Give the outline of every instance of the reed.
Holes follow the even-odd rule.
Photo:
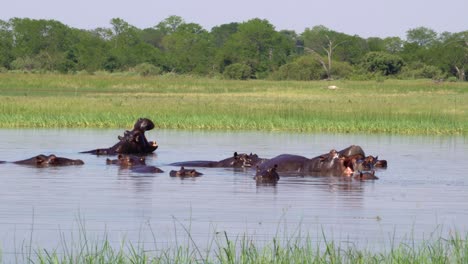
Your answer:
[[[106,237],[98,242],[87,239],[81,239],[79,243],[73,243],[73,247],[68,246],[64,250],[52,249],[37,249],[31,254],[20,259],[21,263],[143,263],[224,263],[228,264],[241,263],[249,264],[266,263],[280,264],[299,263],[377,263],[426,263],[430,264],[443,263],[468,263],[468,233],[463,239],[458,232],[447,238],[440,237],[419,242],[412,241],[404,242],[394,245],[389,249],[378,250],[362,249],[352,245],[342,246],[335,241],[327,240],[324,234],[321,240],[312,239],[309,235],[304,238],[299,236],[282,239],[275,237],[269,242],[260,242],[255,240],[247,235],[231,238],[224,232],[221,236],[216,237],[209,248],[204,249],[190,240],[183,244],[174,247],[160,248],[154,245],[157,250],[149,250],[138,244],[123,241],[119,246],[113,247]]]
[[[279,82],[262,80],[230,81],[188,76],[168,75],[146,78],[136,76],[56,75],[12,74],[0,74],[0,128],[47,128],[51,127],[82,128],[121,128],[130,127],[138,117],[147,117],[153,120],[158,128],[218,130],[245,130],[354,133],[434,134],[464,135],[468,133],[468,88],[468,83],[435,83],[430,80],[415,80],[411,81],[387,80],[383,82],[367,81],[306,82],[292,81]],[[339,86],[335,91],[326,88],[331,84]]]

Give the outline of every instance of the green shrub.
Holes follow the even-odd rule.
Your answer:
[[[379,73],[383,75],[393,75],[399,73],[404,65],[404,62],[402,58],[396,55],[385,53],[387,52],[370,52],[365,55],[362,61],[362,67],[368,71],[374,73]]]
[[[249,79],[251,76],[252,71],[250,66],[243,64],[239,63],[235,63],[230,65],[225,68],[223,74],[224,78],[229,79],[242,80]]]
[[[336,61],[332,61],[332,65],[331,74],[333,79],[347,79],[353,74],[354,70],[353,66],[346,62]]]
[[[26,57],[20,57],[11,62],[11,66],[13,70],[30,71],[34,70],[35,69],[39,69],[40,67],[40,63],[36,60],[35,59],[28,56],[24,56]]]
[[[325,71],[317,60],[310,56],[302,56],[293,62],[282,65],[277,71],[272,74],[272,79],[279,80],[300,80],[304,81],[309,80],[318,80],[323,79],[325,75]]]
[[[404,67],[399,75],[400,78],[405,79],[419,79],[423,78],[434,79],[441,79],[444,77],[442,71],[438,68],[435,66],[431,65],[427,65],[423,63],[415,63]]]
[[[134,70],[140,75],[145,77],[147,76],[151,76],[160,75],[162,72],[161,68],[149,63],[142,63],[135,66]]]

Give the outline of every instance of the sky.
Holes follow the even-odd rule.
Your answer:
[[[317,25],[323,25],[330,29],[352,35],[358,35],[364,38],[373,37],[398,37],[405,38],[407,30],[422,26],[430,28],[439,33],[446,31],[453,33],[468,30],[468,0],[324,0],[320,1],[308,0],[233,0],[227,1],[217,0],[62,0],[0,0],[0,20],[8,20],[14,17],[38,19],[51,19],[59,21],[71,27],[82,29],[94,29],[100,27],[110,27],[110,19],[119,18],[138,28],[142,29],[154,26],[169,16],[174,15],[180,16],[188,23],[196,23],[210,31],[212,27],[233,22],[243,22],[253,18],[267,19],[277,30],[294,30],[299,34],[307,28],[312,28]]]

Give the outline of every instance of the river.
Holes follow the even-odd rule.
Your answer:
[[[90,240],[105,237],[117,246],[123,240],[148,247],[166,247],[187,239],[187,231],[196,243],[203,245],[221,233],[233,238],[247,234],[259,242],[270,241],[272,237],[306,235],[318,240],[323,239],[367,247],[387,246],[394,241],[427,239],[435,234],[444,236],[454,231],[465,233],[468,226],[468,138],[459,136],[407,136],[385,135],[313,134],[246,132],[217,132],[154,130],[147,132],[148,140],[155,140],[160,144],[154,155],[147,156],[147,164],[157,166],[166,172],[159,174],[140,174],[106,164],[106,157],[77,153],[84,150],[112,146],[124,130],[101,129],[0,129],[0,160],[13,161],[25,159],[42,153],[81,159],[86,163],[82,166],[47,168],[31,168],[10,163],[0,164],[0,245],[4,260],[11,260],[23,252],[25,247],[54,249],[79,238],[85,232]],[[253,179],[254,171],[217,168],[197,168],[205,174],[199,178],[185,179],[169,177],[169,171],[177,168],[167,165],[173,162],[189,160],[221,160],[237,152],[257,153],[261,157],[270,158],[283,153],[297,154],[312,157],[328,152],[332,148],[339,150],[353,144],[360,145],[367,153],[388,161],[388,169],[376,171],[380,180],[370,181],[342,180],[335,177],[282,177],[276,186],[258,186]]]

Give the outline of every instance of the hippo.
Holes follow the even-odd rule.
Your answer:
[[[177,166],[183,166],[200,167],[233,168],[237,168],[254,167],[264,162],[265,160],[258,157],[258,155],[250,153],[250,154],[243,153],[239,154],[236,152],[234,152],[233,156],[219,161],[193,161],[177,162],[168,165]]]
[[[351,145],[351,146],[344,149],[338,152],[339,156],[347,157],[348,158],[363,159],[366,157],[365,153],[361,147],[357,145]]]
[[[58,157],[54,154],[48,155],[41,154],[34,157],[27,159],[13,162],[13,163],[22,165],[26,165],[40,167],[64,166],[77,165],[83,165],[84,163],[82,160],[78,159],[75,160],[62,157]]]
[[[120,154],[119,154],[117,159],[113,160],[109,159],[110,158],[106,159],[106,163],[109,165],[114,164],[114,165],[118,165],[122,168],[129,169],[133,172],[140,173],[160,173],[164,172],[164,171],[154,166],[152,166],[146,165],[145,157],[132,155]]]
[[[106,162],[108,165],[113,164],[118,165],[122,167],[142,166],[146,165],[145,157],[140,156],[130,155],[119,154],[117,158],[117,159],[112,160],[108,158],[107,157]]]
[[[113,146],[109,148],[96,149],[82,152],[80,153],[86,153],[98,155],[106,155],[129,154],[142,154],[140,155],[148,154],[154,152],[158,148],[158,144],[154,141],[147,141],[144,132],[150,130],[154,128],[154,123],[150,119],[144,118],[139,118],[134,125],[133,130],[129,131],[125,131],[123,136],[118,136],[119,142]]]
[[[357,180],[375,180],[380,179],[376,176],[375,175],[375,171],[373,170],[369,171],[358,171],[354,173],[353,178]]]
[[[277,170],[278,165],[276,163],[273,167],[265,169],[263,169],[261,170],[257,165],[257,170],[256,174],[254,178],[255,179],[257,183],[271,183],[275,184],[280,178],[276,170]]]
[[[276,171],[281,172],[312,176],[349,176],[354,173],[358,158],[364,158],[365,154],[361,147],[353,145],[339,152],[333,149],[327,153],[310,159],[302,156],[289,154],[282,154],[260,164],[258,169],[263,170],[276,166],[277,164]]]
[[[379,160],[377,155],[376,157],[369,155],[363,159],[355,160],[355,169],[361,171],[368,171],[372,170],[376,168],[387,168],[387,161],[385,160]]]
[[[194,169],[186,169],[182,166],[179,171],[173,170],[171,170],[169,174],[172,177],[198,177],[204,174],[197,171]]]

